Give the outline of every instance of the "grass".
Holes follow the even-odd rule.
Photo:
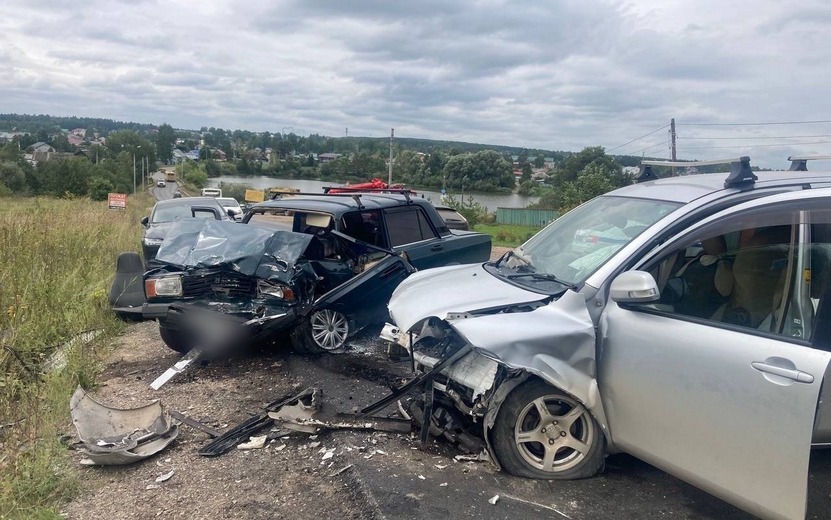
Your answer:
[[[473,230],[491,235],[493,245],[507,247],[516,247],[538,232],[540,228],[525,226],[497,224],[476,224]]]
[[[110,311],[107,296],[114,272],[117,255],[123,251],[138,249],[140,237],[139,219],[153,202],[147,194],[131,197],[126,211],[109,210],[106,203],[88,200],[0,198],[0,359],[0,519],[58,518],[58,509],[77,489],[74,467],[69,463],[68,451],[59,441],[60,432],[72,433],[68,410],[69,398],[78,384],[91,386],[108,341],[124,327]],[[103,334],[91,343],[74,342],[71,348],[65,349],[66,362],[63,368],[46,371],[41,367],[62,345],[87,330],[102,330]]]

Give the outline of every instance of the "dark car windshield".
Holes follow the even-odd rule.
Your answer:
[[[213,212],[203,210],[195,214],[191,205],[171,205],[173,206],[159,207],[155,208],[152,215],[151,222],[154,223],[170,222],[180,218],[188,218],[192,217],[203,218],[216,218]]]
[[[615,253],[656,222],[679,207],[680,203],[655,200],[610,196],[600,196],[563,215],[500,261],[489,265],[489,271],[520,284],[536,286],[546,292],[556,292],[555,288],[577,287]]]

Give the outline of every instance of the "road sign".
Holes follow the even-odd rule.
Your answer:
[[[264,198],[264,192],[261,190],[249,190],[251,189],[245,191],[245,202],[263,202]]]
[[[126,209],[127,201],[127,194],[119,193],[108,193],[108,205],[109,209],[118,209],[122,210]]]

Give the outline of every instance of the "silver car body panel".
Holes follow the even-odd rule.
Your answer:
[[[462,313],[537,301],[544,299],[546,295],[526,290],[507,284],[485,271],[480,264],[443,267],[416,272],[403,281],[394,292],[389,304],[389,311],[401,331],[409,331],[415,324],[424,319],[433,316],[443,319],[450,313]]]
[[[651,314],[627,310],[610,301],[602,319],[603,353],[599,381],[615,446],[760,516],[772,518],[805,518],[809,454],[817,400],[831,353],[784,342],[780,339]],[[798,382],[755,369],[753,364],[763,363],[808,374],[812,383]]]
[[[476,347],[478,352],[499,362],[510,368],[521,369],[537,376],[554,386],[570,394],[586,405],[605,430],[606,419],[596,381],[595,340],[594,325],[587,310],[584,297],[578,293],[569,290],[557,300],[528,312],[496,314],[447,321],[463,338]]]

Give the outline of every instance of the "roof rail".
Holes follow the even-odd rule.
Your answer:
[[[358,194],[362,193],[369,194],[397,194],[404,195],[408,204],[412,203],[410,196],[416,194],[416,192],[412,190],[399,188],[357,188],[346,186],[328,186],[323,188],[324,195],[340,195],[353,193]],[[338,190],[339,193],[331,193],[330,190]]]
[[[807,160],[827,160],[831,159],[831,155],[817,155],[815,156],[789,156],[788,159],[791,163],[788,171],[807,171]]]
[[[705,166],[725,164],[730,164],[731,171],[724,183],[724,188],[733,187],[737,187],[753,185],[758,178],[753,173],[750,167],[750,156],[741,156],[743,157],[705,161],[641,161],[641,167],[646,166],[672,166],[676,167]]]
[[[637,176],[635,176],[634,181],[637,183],[653,180],[659,179],[659,177],[653,172],[651,164],[647,164],[641,163],[639,166],[639,171]]]

